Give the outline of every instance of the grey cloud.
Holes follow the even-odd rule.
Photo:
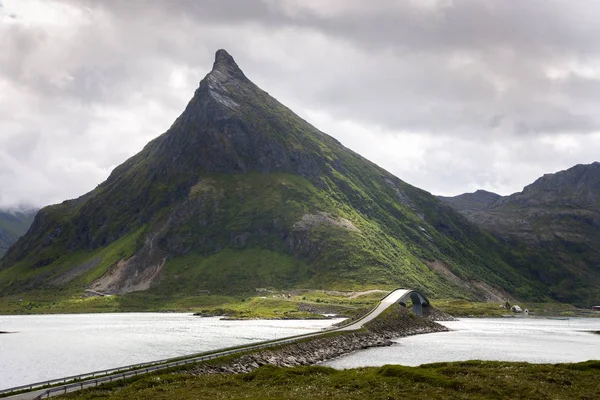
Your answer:
[[[429,190],[446,194],[474,190],[477,184],[500,191],[514,191],[527,182],[517,181],[575,163],[594,161],[589,149],[597,142],[600,121],[596,111],[600,97],[600,70],[589,76],[568,69],[573,65],[600,67],[599,25],[600,5],[590,2],[491,0],[438,1],[436,7],[424,8],[421,2],[396,0],[325,2],[312,0],[132,1],[53,0],[45,3],[76,7],[82,15],[74,28],[17,23],[0,23],[0,103],[0,206],[21,202],[41,204],[79,195],[99,183],[115,167],[168,127],[185,106],[201,78],[209,71],[216,48],[227,48],[252,80],[305,117],[317,110],[336,122],[324,130],[385,166],[404,180]],[[422,159],[398,165],[392,154],[375,149],[391,135],[401,144],[408,132],[426,135]],[[582,146],[562,152],[546,143],[566,134]],[[366,143],[358,143],[345,128],[345,120],[372,132]],[[563,71],[559,79],[547,76],[550,67]],[[515,165],[528,173],[515,173]],[[13,13],[5,7],[0,13]]]
[[[269,1],[147,2],[142,10],[137,2],[87,2],[111,14],[136,35],[156,40],[153,51],[195,64],[201,60],[194,56],[194,41],[206,41],[197,26],[208,26],[236,30],[235,24],[255,24],[267,29],[296,29],[319,33],[340,42],[335,45],[358,47],[367,61],[362,68],[354,68],[354,74],[339,75],[339,71],[348,68],[343,58],[322,63],[296,75],[294,79],[315,83],[313,91],[306,85],[306,102],[333,109],[340,118],[361,118],[363,122],[384,124],[393,129],[413,129],[470,134],[485,127],[487,122],[499,111],[513,116],[512,134],[536,133],[543,125],[536,122],[538,115],[546,110],[549,117],[554,115],[555,105],[536,96],[552,89],[554,83],[543,76],[543,68],[566,57],[577,56],[598,50],[599,43],[595,40],[600,29],[589,14],[600,13],[600,6],[583,7],[562,2],[480,1],[471,0],[445,4],[434,10],[424,11],[410,2],[377,1],[369,3],[350,1],[352,12],[332,16],[319,14],[318,7],[327,7],[327,3],[309,8],[297,3],[293,13],[285,6],[290,1],[274,2]],[[590,110],[578,119],[569,117],[562,123],[570,132],[596,130],[599,123]],[[382,54],[394,54],[393,63],[377,63]],[[466,66],[449,66],[457,58],[467,58]],[[157,25],[165,31],[165,35],[151,34]],[[505,81],[509,88],[501,92],[497,81]],[[264,75],[272,74],[279,66],[271,65]],[[294,81],[284,91],[295,92]],[[578,113],[565,109],[562,114],[573,115]],[[284,65],[292,60],[279,60]]]
[[[297,22],[363,47],[365,52],[376,58],[378,52],[394,52],[401,66],[396,73],[377,66],[355,77],[370,76],[369,91],[346,93],[338,87],[357,88],[351,81],[330,80],[337,83],[337,87],[324,87],[322,91],[341,94],[331,100],[339,105],[339,117],[361,114],[365,121],[378,121],[396,129],[429,129],[459,131],[471,134],[484,126],[479,116],[488,121],[499,110],[512,115],[515,120],[513,133],[544,131],[544,126],[536,121],[541,112],[554,119],[556,107],[547,94],[556,88],[554,82],[544,77],[544,69],[549,65],[595,54],[598,60],[600,44],[595,38],[600,34],[600,27],[593,16],[600,16],[600,5],[588,3],[569,3],[557,1],[477,1],[454,2],[433,12],[425,13],[412,7],[409,2],[393,3],[396,7],[386,9],[384,13],[358,12],[345,18],[322,18],[314,15],[310,18],[299,18]],[[599,126],[595,111],[583,109],[571,102],[560,111],[568,118],[552,127],[563,126],[569,132],[597,130]],[[459,68],[449,68],[450,61],[456,56],[470,58],[476,61]],[[386,108],[386,104],[400,104],[406,115],[399,119],[397,114]],[[410,106],[430,103],[431,113],[422,113]],[[347,99],[360,99],[362,104],[339,103],[338,98],[349,95]],[[505,81],[508,86],[505,92],[495,88],[496,80]],[[562,92],[568,102],[570,93]],[[383,114],[397,116],[393,120]],[[442,102],[441,111],[435,105]],[[384,102],[376,101],[385,95]],[[324,99],[321,95],[312,100]],[[364,87],[359,77],[359,87]],[[584,112],[588,115],[573,116]]]
[[[356,41],[369,46],[401,49],[405,46],[423,51],[446,49],[522,49],[538,53],[553,52],[559,50],[570,52],[582,52],[597,51],[600,45],[592,35],[600,30],[596,23],[596,18],[600,12],[600,5],[591,3],[576,4],[558,0],[533,0],[524,2],[517,0],[464,0],[451,2],[427,13],[410,2],[366,2],[352,15],[340,18],[319,18],[313,15],[311,19],[302,18],[301,21],[308,21],[321,29],[336,33],[345,38],[351,37]],[[374,4],[394,4],[378,13],[366,12]]]

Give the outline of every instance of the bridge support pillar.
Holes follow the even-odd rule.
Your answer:
[[[411,310],[415,315],[419,316],[423,316],[423,311],[424,307],[429,307],[429,302],[424,296],[417,292],[413,291],[400,299],[397,303],[406,308],[407,304],[406,299],[410,298],[412,305]]]

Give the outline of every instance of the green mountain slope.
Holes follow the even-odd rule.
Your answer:
[[[600,163],[596,162],[588,165],[577,165],[567,170],[552,174],[546,174],[520,192],[503,198],[499,196],[484,207],[478,207],[464,200],[473,200],[473,194],[460,195],[454,198],[441,198],[460,211],[470,220],[480,226],[493,232],[504,240],[517,244],[528,249],[529,253],[536,253],[545,261],[529,266],[529,273],[533,278],[541,281],[549,287],[549,294],[555,298],[565,301],[577,301],[583,305],[600,304],[600,218]]]
[[[25,234],[31,225],[37,211],[33,210],[16,210],[12,211],[4,210],[0,210],[0,259],[11,245],[21,236]]]
[[[288,288],[294,287],[340,289],[411,287],[423,289],[428,295],[499,299],[511,296],[542,300],[546,295],[543,284],[525,278],[517,269],[531,260],[514,258],[502,243],[423,190],[410,186],[307,123],[247,79],[229,54],[219,50],[212,71],[202,81],[190,103],[168,131],[149,143],[142,151],[117,167],[106,181],[82,197],[40,210],[30,231],[14,245],[0,264],[0,291],[4,293],[59,290],[63,293],[82,293],[85,289],[116,294],[143,291],[165,298],[202,293],[242,293],[265,287]]]

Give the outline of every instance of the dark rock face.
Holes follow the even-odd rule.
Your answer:
[[[522,192],[504,198],[498,205],[499,208],[505,204],[517,204],[529,207],[547,206],[554,207],[567,206],[571,207],[600,209],[600,162],[595,162],[588,165],[577,165],[567,170],[552,174],[547,174],[540,178],[530,185],[526,186]]]
[[[474,211],[485,210],[502,197],[498,194],[482,190],[478,190],[473,193],[467,193],[452,197],[437,196],[437,198],[450,205],[459,212],[468,211]]]

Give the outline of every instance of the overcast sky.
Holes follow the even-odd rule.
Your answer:
[[[28,204],[40,206],[79,196],[106,179],[111,170],[166,130],[182,111],[200,81],[211,68],[216,49],[225,48],[251,80],[317,127],[407,182],[436,194],[453,195],[482,188],[502,194],[517,192],[543,174],[600,159],[600,1],[471,0],[231,0],[147,0],[0,0],[0,207]]]

